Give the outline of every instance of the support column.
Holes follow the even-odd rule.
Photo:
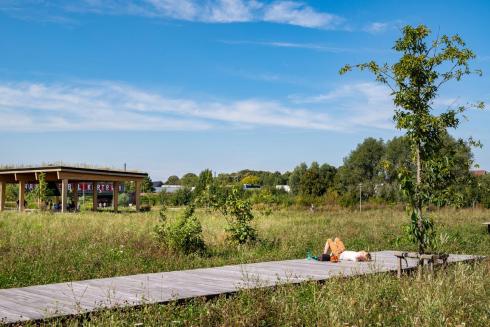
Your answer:
[[[18,208],[19,212],[23,212],[25,209],[24,203],[25,199],[25,182],[23,181],[19,181],[19,195],[18,202],[19,200]]]
[[[75,210],[75,212],[78,207],[79,198],[78,197],[78,182],[72,184],[72,200],[74,204]]]
[[[67,204],[68,196],[67,198],[68,192],[68,180],[63,178],[61,188],[62,189],[61,196],[61,212],[67,212]]]
[[[140,210],[140,203],[141,185],[141,181],[135,181],[135,201],[136,211],[139,212]]]
[[[113,209],[116,213],[118,210],[118,204],[119,186],[119,182],[113,182]]]
[[[0,182],[0,212],[5,210],[5,201],[6,185],[8,185],[4,182]]]
[[[97,197],[97,182],[92,182],[92,191],[93,197],[92,195],[93,201],[93,206],[92,210],[95,211],[97,211],[98,206]]]

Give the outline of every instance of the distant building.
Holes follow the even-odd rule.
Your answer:
[[[181,189],[185,188],[184,186],[180,185],[167,185],[160,181],[156,181],[154,182],[153,183],[153,187],[156,193],[165,192],[169,193],[173,193]],[[196,188],[192,186],[191,191],[192,191]]]
[[[154,181],[152,182],[152,186],[154,190],[154,192],[160,193],[159,192],[161,191],[161,187],[165,184],[161,181]]]
[[[243,184],[243,189],[246,190],[260,190],[261,188],[261,186],[260,185],[250,184]]]
[[[277,185],[274,187],[278,190],[283,190],[287,192],[288,193],[292,192],[291,191],[291,189],[289,185]]]
[[[485,170],[473,170],[469,172],[474,176],[483,176],[487,174],[487,171]]]

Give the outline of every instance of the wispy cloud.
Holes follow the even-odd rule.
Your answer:
[[[379,33],[384,31],[387,30],[387,29],[389,25],[388,23],[378,22],[373,22],[364,27],[364,30],[371,33]]]
[[[262,99],[218,100],[209,101],[191,98],[171,97],[156,91],[146,90],[128,85],[114,82],[93,82],[62,84],[27,83],[0,83],[0,129],[6,131],[118,130],[148,130],[159,131],[182,130],[188,131],[212,129],[274,127],[279,128],[342,131],[353,131],[358,129],[373,128],[391,129],[392,104],[386,89],[374,83],[361,83],[342,86],[322,95],[307,97],[295,96],[286,101]]]
[[[395,20],[380,22],[372,22],[366,25],[361,29],[364,31],[373,34],[377,34],[385,32],[391,30],[396,29],[400,29],[404,24],[402,20]]]
[[[351,84],[341,86],[323,94],[312,96],[304,96],[294,95],[290,96],[291,101],[298,104],[314,104],[326,106],[332,110],[342,113],[344,118],[342,122],[343,127],[347,129],[357,129],[361,127],[369,128],[394,129],[392,119],[394,106],[390,97],[390,93],[389,89],[379,84],[371,82],[363,82]]]
[[[282,41],[261,41],[239,40],[223,40],[218,41],[225,44],[234,45],[253,45],[269,47],[281,48],[300,49],[318,51],[322,52],[337,53],[383,53],[390,52],[390,50],[379,49],[371,48],[357,48],[337,47],[319,43],[302,43]]]
[[[391,91],[387,86],[374,82],[359,82],[350,84],[342,85],[322,94],[310,96],[292,95],[289,98],[291,102],[299,105],[322,106],[327,108],[326,113],[337,112],[334,116],[345,130],[354,130],[362,128],[394,129],[393,117],[395,107],[392,100]],[[470,103],[459,98],[442,96],[433,101],[432,106],[435,110],[445,110],[449,108],[456,108],[458,105]]]
[[[318,12],[304,3],[292,1],[277,1],[268,6],[266,6],[263,15],[263,21],[270,22],[283,23],[313,28],[325,28],[329,29],[340,25],[343,21],[343,19],[335,15],[323,12]]]
[[[219,41],[225,44],[234,45],[255,45],[272,47],[283,48],[292,48],[313,50],[338,53],[343,52],[351,52],[355,51],[355,49],[336,47],[329,46],[321,44],[311,43],[300,43],[280,41],[258,41],[236,40],[223,40]]]
[[[199,101],[192,99],[167,97],[159,93],[140,89],[126,85],[112,82],[63,85],[54,85],[31,83],[12,83],[0,84],[0,128],[5,131],[24,131],[77,130],[85,129],[102,130],[192,130],[239,126],[249,127],[258,126],[270,126],[292,128],[334,130],[338,129],[328,114],[295,106],[287,106],[275,101],[255,99],[249,99],[234,101]]]
[[[62,18],[73,13],[90,13],[102,15],[129,15],[208,23],[226,23],[263,22],[294,25],[308,28],[327,29],[339,28],[345,22],[343,18],[334,14],[320,11],[301,1],[291,1],[279,0],[272,2],[257,0],[141,0],[85,0],[78,3],[72,3],[65,1],[57,0],[49,2],[28,0],[23,1],[17,0],[7,0],[6,4],[0,6],[1,11],[8,12],[18,17],[28,17],[35,18],[36,15]],[[52,12],[57,12],[56,17]],[[71,19],[67,17],[63,19]]]

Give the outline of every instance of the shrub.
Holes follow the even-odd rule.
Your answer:
[[[140,212],[147,212],[151,211],[151,205],[149,204],[142,204],[140,207]]]
[[[202,235],[202,228],[201,224],[194,214],[195,210],[194,205],[189,205],[183,214],[175,222],[169,223],[165,211],[165,207],[162,208],[160,212],[160,223],[155,228],[155,232],[158,240],[167,247],[173,250],[182,252],[186,254],[197,252],[203,252],[205,249],[205,244]]]
[[[229,226],[226,229],[230,241],[234,243],[243,244],[257,240],[257,231],[249,224],[254,218],[252,211],[251,203],[243,198],[243,193],[239,187],[234,187],[228,191],[224,203],[219,204],[218,208],[226,218]]]
[[[191,189],[187,188],[182,188],[173,193],[173,203],[175,206],[190,205],[193,199],[193,195]]]
[[[119,195],[118,202],[119,206],[126,207],[129,205],[130,199],[129,195],[126,193],[122,193]]]
[[[141,203],[143,204],[147,204],[151,206],[153,206],[159,204],[160,200],[158,194],[152,193],[147,193],[141,196]]]

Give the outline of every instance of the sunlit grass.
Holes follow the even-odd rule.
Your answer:
[[[0,287],[4,288],[150,272],[165,271],[229,264],[304,257],[308,249],[320,253],[327,237],[340,236],[351,249],[383,250],[388,249],[415,250],[414,246],[403,237],[402,225],[407,221],[404,211],[385,209],[367,211],[362,213],[349,211],[317,212],[283,210],[275,212],[269,216],[256,212],[256,224],[261,240],[254,246],[233,247],[226,242],[225,219],[217,213],[199,210],[197,214],[203,225],[204,238],[208,246],[208,253],[203,256],[194,255],[186,256],[170,252],[160,246],[153,236],[153,228],[158,222],[158,210],[147,213],[92,213],[64,214],[36,213],[20,214],[9,212],[0,215]],[[490,239],[480,222],[488,220],[488,210],[444,210],[433,214],[440,230],[449,236],[449,240],[444,249],[450,253],[488,254],[490,249]],[[173,219],[180,210],[169,210],[168,215]]]
[[[208,254],[185,256],[170,252],[161,247],[153,236],[153,228],[158,222],[158,210],[147,213],[96,213],[62,214],[36,213],[20,214],[9,212],[0,215],[0,288],[15,287],[56,282],[229,264],[304,257],[308,249],[320,253],[327,237],[340,236],[350,249],[382,250],[386,249],[415,250],[414,246],[404,237],[402,225],[408,221],[404,212],[396,209],[383,209],[362,212],[342,211],[311,212],[298,210],[279,210],[267,216],[257,210],[255,223],[262,241],[252,246],[233,247],[226,242],[225,219],[218,214],[200,209],[197,213],[203,225],[204,238],[208,246]],[[191,326],[297,326],[301,325],[316,326],[428,325],[433,326],[487,326],[490,322],[490,265],[488,261],[477,264],[459,264],[438,272],[434,279],[418,281],[409,275],[399,281],[392,273],[333,280],[322,283],[308,283],[242,291],[231,297],[222,296],[210,300],[196,299],[180,304],[174,303],[116,310],[106,310],[82,316],[47,320],[42,325],[131,326],[142,323],[146,326],[180,325]],[[443,246],[447,252],[486,255],[490,254],[490,237],[481,223],[488,220],[489,210],[451,210],[433,212],[439,231],[448,235],[450,241]],[[179,214],[180,210],[169,210],[168,214],[172,220]]]

